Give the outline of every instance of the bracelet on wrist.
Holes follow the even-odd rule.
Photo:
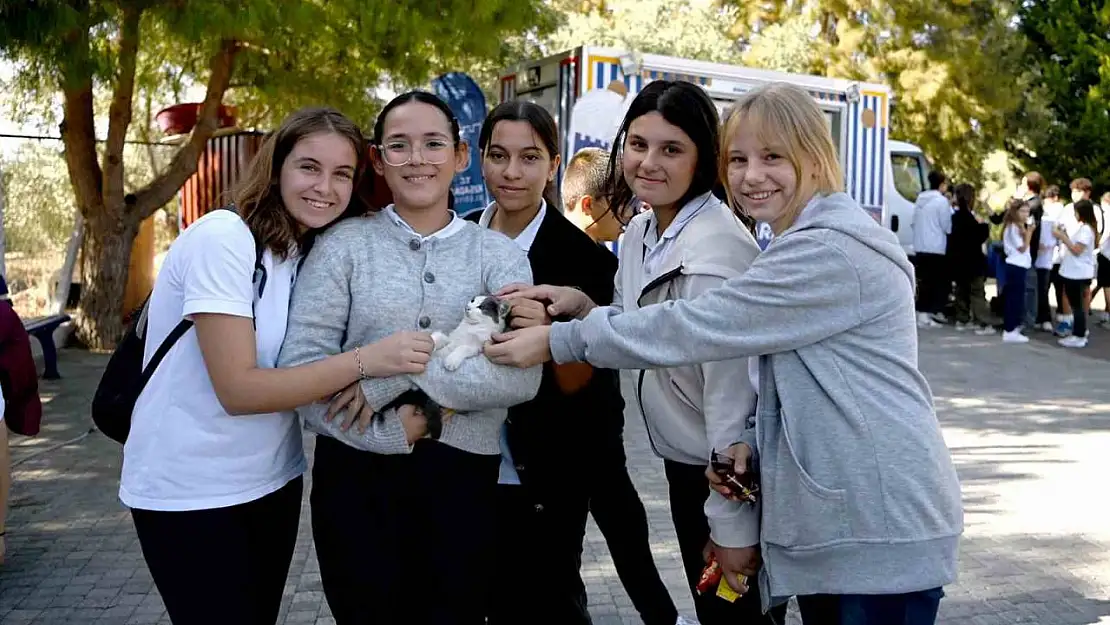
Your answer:
[[[353,351],[359,375],[359,379],[367,379],[368,376],[365,373],[361,359],[360,354],[360,347],[355,347]]]

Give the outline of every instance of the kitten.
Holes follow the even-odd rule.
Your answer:
[[[442,352],[444,359],[444,368],[449,371],[457,370],[467,358],[481,354],[485,343],[489,341],[494,333],[504,332],[507,327],[510,304],[493,296],[480,295],[472,299],[468,304],[463,318],[459,325],[448,335],[438,331],[432,333],[432,339],[435,345],[433,356]]]
[[[508,326],[508,318],[511,307],[509,303],[492,296],[480,295],[472,299],[468,304],[462,320],[451,333],[433,332],[432,337],[434,344],[433,357],[444,357],[444,368],[448,371],[455,371],[469,358],[481,354],[485,343],[489,341],[494,333],[504,332]],[[427,420],[429,437],[438,440],[442,432],[443,422],[442,408],[421,390],[413,389],[403,393],[380,410],[375,417],[380,419],[387,410],[399,408],[404,405],[413,405],[422,411]]]

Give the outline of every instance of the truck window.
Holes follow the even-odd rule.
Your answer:
[[[891,154],[895,186],[900,195],[910,202],[914,202],[919,194],[925,189],[924,173],[919,156],[915,154]]]

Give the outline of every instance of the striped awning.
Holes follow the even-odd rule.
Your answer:
[[[666,72],[651,70],[643,70],[641,73],[644,78],[650,80],[658,80],[683,81],[701,85],[706,87],[711,85],[712,80],[708,77],[686,74],[671,72]]]

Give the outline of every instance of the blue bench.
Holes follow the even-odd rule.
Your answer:
[[[71,317],[66,314],[57,314],[24,322],[24,327],[28,334],[35,337],[41,345],[44,361],[44,368],[43,379],[54,380],[61,378],[57,365],[57,350],[53,336],[54,331],[62,324],[69,321]]]

